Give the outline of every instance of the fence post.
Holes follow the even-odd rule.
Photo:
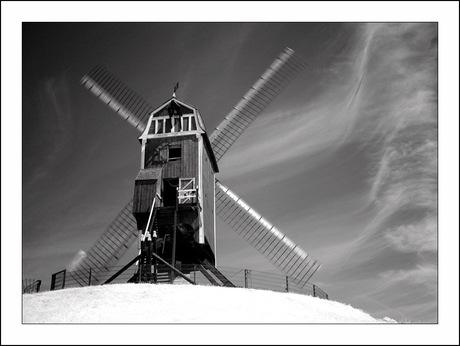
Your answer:
[[[288,278],[290,277],[286,276],[286,292],[289,292],[289,287]]]
[[[88,285],[91,286],[92,272],[92,268],[89,268],[89,280]]]
[[[249,286],[248,279],[249,271],[250,270],[244,269],[244,288],[248,288]]]
[[[62,289],[66,288],[65,287],[66,272],[66,270],[64,270],[63,274],[63,278]]]
[[[313,296],[316,297],[316,293],[315,286],[313,283]]]
[[[55,288],[55,280],[56,278],[54,274],[52,276],[50,288],[50,291],[53,291]]]
[[[42,280],[37,280],[37,285],[36,292],[38,293],[40,291],[41,281]]]

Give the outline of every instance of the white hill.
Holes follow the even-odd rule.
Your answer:
[[[114,284],[112,285],[74,288],[23,295],[23,323],[30,323],[203,323],[207,324],[220,323],[353,323],[377,323],[396,322],[388,318],[379,320],[362,311],[338,302],[292,293],[284,293],[251,289],[188,285]]]

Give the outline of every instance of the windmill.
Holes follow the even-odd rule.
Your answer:
[[[101,66],[96,67],[81,79],[80,83],[140,131],[141,157],[141,168],[135,180],[134,195],[87,253],[86,257],[79,263],[73,272],[73,277],[80,282],[87,282],[85,270],[92,268],[92,281],[100,283],[104,272],[117,263],[138,239],[139,255],[124,267],[126,268],[136,262],[139,269],[130,281],[141,282],[145,273],[156,275],[156,270],[150,270],[152,264],[157,265],[158,261],[176,269],[181,262],[204,265],[219,276],[219,271],[214,267],[216,255],[216,214],[285,275],[290,277],[299,287],[304,287],[312,276],[320,267],[320,263],[310,256],[215,177],[218,172],[218,162],[243,132],[282,90],[292,80],[305,68],[306,62],[295,55],[292,49],[286,47],[213,132],[209,137],[198,109],[175,96],[179,84],[175,84],[173,96],[158,107],[151,106],[118,78]],[[231,284],[221,276],[224,284]]]

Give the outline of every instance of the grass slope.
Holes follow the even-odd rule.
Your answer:
[[[116,284],[112,285],[75,288],[23,295],[23,323],[210,323],[376,323],[393,322],[389,319],[377,320],[362,311],[341,303],[303,295],[250,289],[187,285]]]

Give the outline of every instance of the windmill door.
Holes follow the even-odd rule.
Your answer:
[[[168,179],[163,179],[163,192],[162,196],[163,200],[163,206],[166,207],[171,206],[175,206],[176,202],[176,197],[177,197],[176,193],[177,191],[179,178],[170,178]]]

